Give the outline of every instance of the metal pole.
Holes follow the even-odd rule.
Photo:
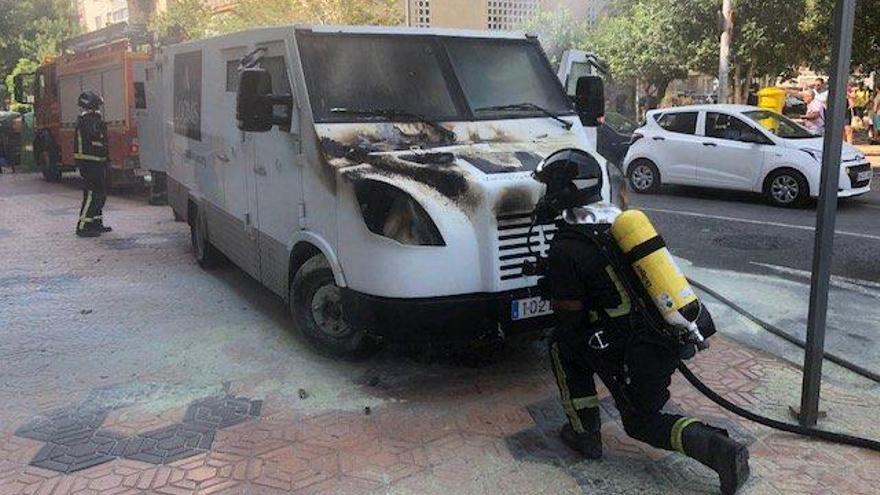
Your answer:
[[[847,93],[847,86],[850,70],[856,0],[836,0],[834,10],[832,61],[827,116],[823,149],[820,193],[817,214],[817,222],[813,256],[811,289],[800,413],[799,422],[806,427],[814,427],[817,422],[823,360],[832,254],[836,219],[840,166]]]
[[[719,73],[718,78],[719,82],[718,95],[718,103],[728,103],[729,97],[730,50],[733,33],[733,0],[723,0],[722,13],[723,31],[721,35],[719,59]]]

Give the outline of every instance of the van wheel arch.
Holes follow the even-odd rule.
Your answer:
[[[349,325],[343,314],[341,289],[337,286],[333,270],[327,258],[321,250],[309,242],[304,241],[295,245],[291,253],[287,302],[290,314],[298,329],[315,348],[323,354],[346,359],[356,359],[367,356],[378,348],[377,342],[365,329]]]

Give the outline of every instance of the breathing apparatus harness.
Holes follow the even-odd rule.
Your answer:
[[[583,199],[593,199],[597,201],[601,198],[602,176],[601,168],[590,154],[580,150],[566,149],[555,153],[541,162],[532,176],[548,186],[548,192],[556,192],[547,194],[538,201],[532,214],[526,241],[528,252],[536,261],[525,260],[523,264],[523,274],[527,276],[544,276],[548,271],[549,262],[547,257],[533,250],[531,241],[536,226],[554,222],[563,210],[591,203]],[[680,360],[677,367],[689,383],[713,402],[738,416],[774,429],[835,443],[848,445],[880,452],[880,441],[814,428],[808,428],[762,416],[737,405],[726,399],[705,384]],[[629,293],[638,296],[631,298],[639,307],[637,313],[642,313],[648,324],[657,329],[668,327],[664,322],[658,322],[638,290],[630,277],[623,276],[621,282]],[[603,236],[609,235],[598,230],[583,233],[585,238],[592,240],[613,267],[624,266],[619,263],[621,254],[608,247],[616,245]],[[721,302],[777,335],[783,333],[709,289],[707,293],[715,297]],[[845,361],[842,366],[877,382],[877,374],[860,372],[864,370]],[[704,313],[702,304],[700,304],[700,317]],[[700,284],[692,282],[697,287],[708,289]],[[682,355],[684,360],[693,356]]]

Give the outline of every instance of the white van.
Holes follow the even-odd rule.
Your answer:
[[[551,326],[549,304],[538,297],[535,277],[523,275],[523,262],[546,250],[554,226],[537,226],[528,243],[530,213],[543,190],[530,174],[544,157],[562,148],[580,148],[598,156],[536,38],[518,34],[404,28],[299,26],[260,29],[167,47],[159,57],[162,68],[162,89],[170,205],[191,225],[195,257],[206,268],[223,255],[287,301],[297,325],[315,345],[339,356],[360,353],[377,339],[460,341],[491,334],[527,334]]]

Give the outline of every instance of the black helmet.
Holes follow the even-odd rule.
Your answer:
[[[99,109],[104,103],[103,98],[95,92],[91,91],[85,91],[79,96],[78,101],[78,106],[85,110],[90,110],[95,111]]]
[[[601,201],[601,192],[603,185],[603,171],[597,160],[590,154],[585,151],[577,149],[563,149],[552,154],[540,163],[533,174],[534,178],[547,186],[545,194],[536,206],[536,214],[542,222],[551,221],[565,210],[574,207],[587,205]]]

